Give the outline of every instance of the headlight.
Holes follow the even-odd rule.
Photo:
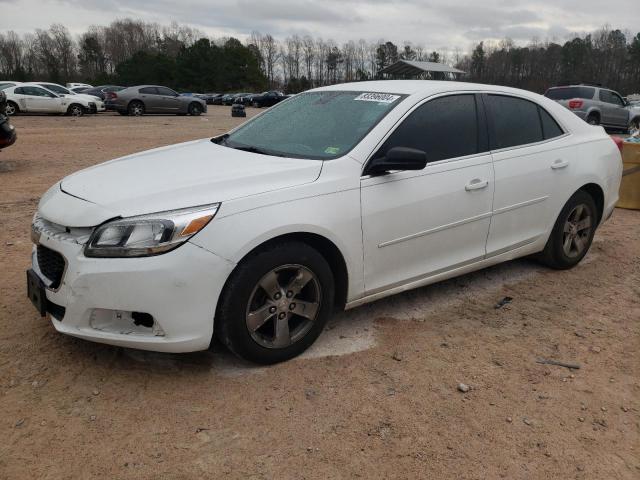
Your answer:
[[[162,212],[110,221],[96,228],[85,247],[85,256],[90,257],[136,257],[156,255],[172,250],[185,242],[208,224],[217,213],[220,203],[198,207]]]

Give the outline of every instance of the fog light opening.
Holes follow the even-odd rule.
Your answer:
[[[154,324],[153,316],[147,313],[143,312],[132,312],[131,315],[134,325],[139,326],[147,327],[148,328],[152,328]]]

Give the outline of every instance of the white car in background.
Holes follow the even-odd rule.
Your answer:
[[[72,174],[50,188],[41,199],[32,226],[32,267],[27,274],[28,294],[41,315],[51,314],[54,329],[66,334],[107,344],[166,352],[184,352],[208,349],[214,334],[237,355],[258,363],[273,363],[295,357],[314,342],[335,309],[351,308],[391,295],[533,253],[553,269],[570,269],[587,254],[597,227],[611,215],[617,200],[622,170],[620,149],[602,128],[591,126],[557,103],[534,93],[506,87],[439,81],[376,81],[335,85],[305,92],[282,102],[225,135],[169,146],[124,157]]]
[[[83,83],[68,83],[67,82],[66,87],[71,89],[76,87],[80,87],[93,88],[93,86],[89,84]]]
[[[20,83],[13,87],[9,87],[4,89],[7,99],[6,115],[11,116],[23,113],[31,113],[66,114],[76,116],[81,116],[86,113],[95,112],[97,109],[96,102],[91,100],[74,95],[70,95],[60,96],[53,92],[36,84],[24,84]]]
[[[37,85],[45,88],[55,93],[60,96],[72,96],[76,98],[83,98],[92,103],[95,104],[95,110],[90,111],[89,113],[95,113],[104,112],[106,109],[104,103],[100,97],[74,92],[63,86],[58,84],[47,82],[28,82],[27,85]]]

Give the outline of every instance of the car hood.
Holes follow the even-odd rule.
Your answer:
[[[78,172],[63,179],[60,186],[63,192],[94,204],[116,216],[130,216],[221,202],[313,182],[319,177],[323,161],[286,158],[263,155],[228,148],[212,143],[208,138],[147,151],[113,160]]]

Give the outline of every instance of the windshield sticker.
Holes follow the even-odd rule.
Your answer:
[[[362,93],[353,100],[360,101],[368,101],[382,103],[387,103],[389,104],[395,102],[401,95],[395,95],[384,93]]]
[[[340,149],[339,147],[327,147],[324,152],[327,154],[335,155],[335,154],[339,153]]]

